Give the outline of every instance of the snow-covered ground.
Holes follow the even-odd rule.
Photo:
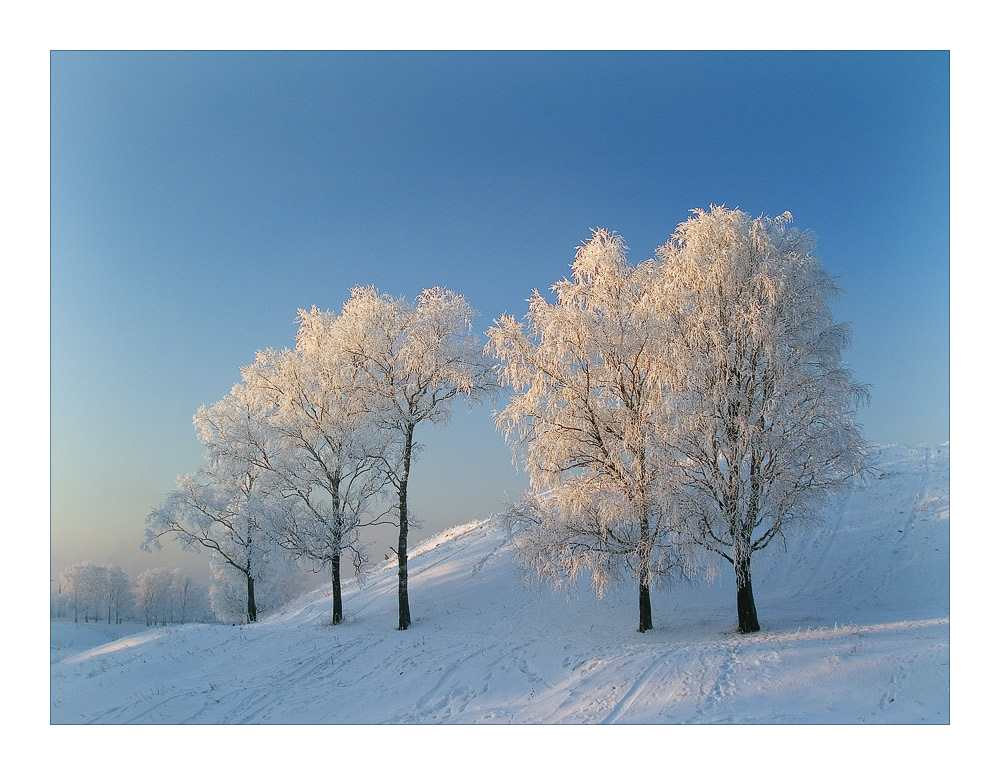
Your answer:
[[[714,582],[653,591],[654,630],[639,635],[636,589],[628,585],[597,600],[585,585],[571,595],[524,583],[502,531],[489,520],[456,527],[414,548],[410,563],[411,629],[396,631],[395,565],[379,570],[364,589],[347,588],[342,625],[329,626],[329,589],[323,586],[261,622],[251,626],[195,625],[137,629],[118,641],[74,647],[64,622],[52,624],[51,721],[56,724],[378,724],[492,723],[499,724],[946,724],[950,722],[949,447],[882,448],[876,463],[880,471],[865,488],[831,504],[825,522],[755,555],[754,586],[762,632],[749,636],[737,634],[733,572],[724,566]]]

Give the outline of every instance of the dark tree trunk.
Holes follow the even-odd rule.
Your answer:
[[[408,425],[404,450],[402,474],[399,485],[399,536],[397,549],[398,567],[398,584],[399,630],[407,630],[411,621],[408,597],[407,554],[408,520],[407,501],[408,476],[410,468],[414,425]]]
[[[247,622],[250,623],[255,622],[257,618],[257,610],[254,591],[254,580],[252,574],[247,574]]]
[[[332,624],[335,625],[341,623],[343,619],[343,609],[340,570],[341,557],[338,555],[333,558],[331,572],[333,606],[332,617]]]
[[[643,510],[640,519],[641,538],[639,549],[640,564],[639,571],[639,632],[642,633],[652,628],[652,622],[649,579],[650,557],[650,548],[651,542],[649,520],[645,505],[645,499],[643,499]]]
[[[760,628],[753,594],[751,574],[751,562],[749,558],[739,563],[736,568],[737,588],[737,601],[739,632],[744,633],[758,632]]]
[[[638,631],[641,633],[653,628],[652,622],[650,594],[650,589],[648,585],[640,584],[639,591],[639,627]]]
[[[398,630],[407,630],[411,622],[408,598],[407,541],[408,526],[404,517],[401,521],[397,551],[399,560],[398,571],[398,596],[399,618]],[[401,503],[405,501],[405,490],[401,495]]]
[[[339,490],[341,483],[341,471],[339,467],[334,472],[331,479],[332,505],[336,531],[336,552],[331,561],[332,609],[332,625],[337,625],[343,621],[343,607],[341,577],[341,552],[343,540],[343,517],[341,511],[340,495]]]

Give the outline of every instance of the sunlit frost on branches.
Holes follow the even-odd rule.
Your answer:
[[[535,290],[524,325],[504,315],[489,332],[489,349],[499,358],[501,379],[515,390],[512,399],[495,418],[530,477],[532,494],[506,517],[529,522],[531,526],[517,537],[520,561],[545,579],[573,581],[581,572],[589,572],[597,595],[626,568],[640,585],[640,632],[652,627],[648,588],[669,574],[684,571],[689,560],[665,506],[666,484],[661,433],[665,423],[663,330],[653,262],[630,266],[622,238],[601,228],[577,251],[571,278],[555,283],[556,303],[550,304]]]
[[[812,253],[814,237],[789,227],[791,216],[751,218],[739,210],[714,207],[681,224],[654,260],[631,267],[620,236],[601,229],[577,251],[572,277],[555,284],[555,304],[534,292],[524,324],[504,315],[490,331],[490,348],[500,361],[500,375],[515,393],[497,420],[531,479],[531,493],[505,513],[508,524],[516,527],[520,561],[544,579],[571,580],[587,570],[598,593],[626,566],[640,583],[640,631],[650,626],[644,588],[666,572],[691,570],[694,544],[731,562],[736,574],[740,630],[759,630],[751,583],[751,558],[793,523],[807,521],[827,498],[866,469],[866,448],[855,421],[855,407],[866,398],[865,388],[853,382],[840,354],[849,342],[849,327],[833,322],[828,301],[836,292],[835,283]]]
[[[697,541],[732,564],[736,573],[740,629],[745,632],[759,630],[751,582],[751,556],[783,533],[789,524],[811,518],[827,497],[841,490],[866,467],[866,448],[855,420],[855,408],[868,397],[864,387],[854,382],[840,355],[849,342],[849,326],[833,323],[829,302],[838,289],[813,252],[814,236],[788,227],[792,216],[751,218],[741,211],[715,206],[679,225],[670,241],[658,249],[666,307],[663,347],[672,367],[667,373],[668,423],[665,438],[673,464],[675,510]]]

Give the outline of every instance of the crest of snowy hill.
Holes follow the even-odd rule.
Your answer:
[[[414,548],[410,561],[411,629],[396,631],[396,567],[388,564],[374,574],[364,589],[347,588],[343,624],[329,626],[329,588],[320,588],[253,626],[190,625],[144,630],[117,641],[62,657],[51,666],[51,719],[53,723],[823,723],[949,723],[949,446],[913,448],[889,447],[878,451],[875,476],[861,489],[830,504],[824,521],[755,556],[754,583],[762,631],[749,636],[736,633],[735,582],[726,566],[713,582],[653,591],[653,631],[636,633],[636,590],[628,584],[598,600],[584,583],[570,595],[525,583],[503,531],[490,519],[455,527]]]

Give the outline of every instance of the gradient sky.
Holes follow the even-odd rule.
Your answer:
[[[633,264],[650,257],[692,209],[723,203],[754,215],[792,212],[796,226],[817,232],[817,254],[846,291],[834,313],[854,326],[853,348],[845,354],[857,379],[871,385],[872,403],[859,414],[867,439],[877,444],[949,441],[949,53],[821,53],[594,53],[114,53],[53,52],[51,60],[51,571],[81,560],[122,564],[131,575],[158,564],[205,568],[208,556],[140,553],[145,514],[161,503],[177,477],[203,463],[191,418],[197,407],[223,397],[260,348],[293,346],[296,309],[313,305],[337,311],[358,284],[413,299],[425,286],[444,285],[464,294],[480,314],[480,333],[502,312],[521,317],[532,289],[546,289],[567,274],[576,247],[602,225],[624,235]],[[525,488],[486,406],[470,412],[459,406],[450,428],[417,431],[426,447],[410,479],[413,507],[424,522],[413,543],[451,525],[487,516]]]

